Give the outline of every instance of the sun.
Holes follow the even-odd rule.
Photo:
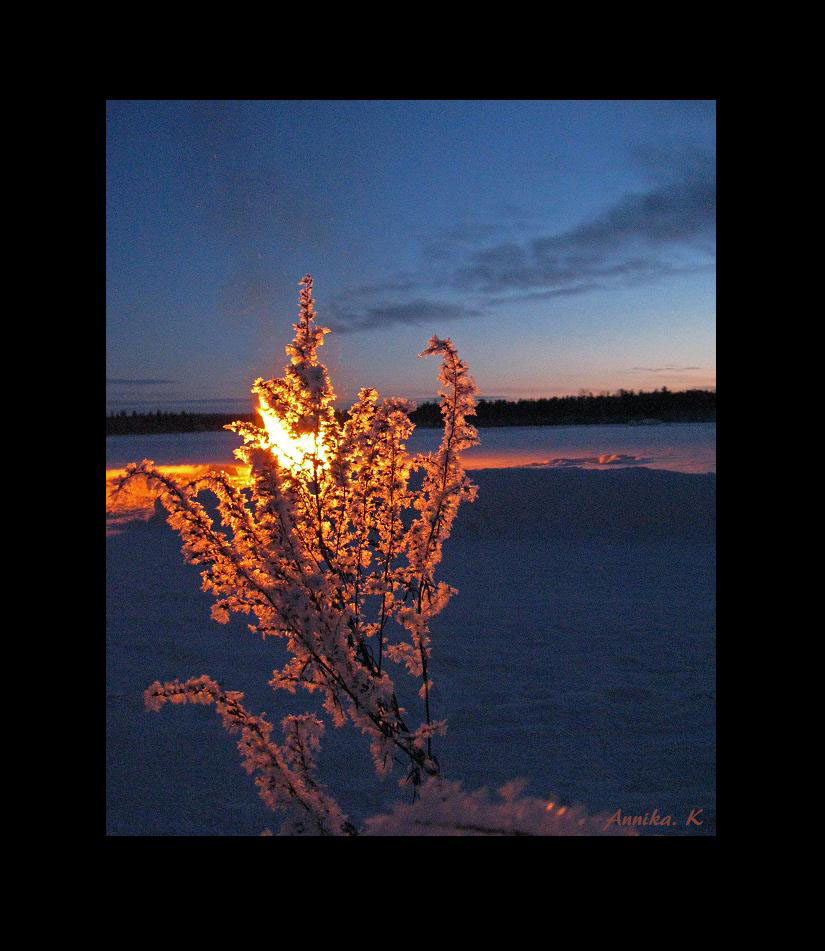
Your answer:
[[[301,471],[312,472],[316,461],[321,468],[326,468],[328,464],[326,449],[313,432],[298,436],[294,436],[283,421],[272,410],[262,398],[256,412],[261,416],[266,431],[269,445],[267,447],[278,459],[279,463],[296,474]]]

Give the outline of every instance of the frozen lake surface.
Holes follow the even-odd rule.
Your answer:
[[[538,465],[553,467],[611,468],[635,465],[680,472],[703,473],[716,471],[716,423],[663,423],[654,425],[613,425],[486,428],[479,430],[481,445],[466,452],[464,456],[467,468],[475,469]],[[230,464],[235,461],[232,452],[240,443],[239,437],[229,431],[108,437],[106,441],[106,468],[119,468],[148,457],[160,465],[219,463]],[[436,449],[441,437],[440,429],[415,429],[407,446],[411,453]]]
[[[586,806],[590,812],[672,815],[679,824],[661,834],[715,835],[715,474],[646,463],[477,470],[478,500],[460,511],[438,576],[460,590],[433,625],[433,716],[448,719],[448,732],[436,748],[448,779],[461,779],[468,790],[525,777],[528,794]],[[234,738],[226,734],[212,708],[186,706],[145,713],[141,694],[151,682],[209,674],[230,689],[245,691],[247,706],[277,722],[287,714],[315,709],[313,695],[273,693],[266,681],[286,657],[282,643],[254,638],[237,615],[224,627],[209,620],[210,597],[200,590],[199,568],[183,563],[178,537],[157,513],[146,520],[129,522],[107,540],[107,832],[113,835],[258,835],[265,826],[277,830],[280,818],[267,810],[242,769]],[[481,430],[486,451],[558,458],[582,458],[607,453],[678,459],[685,465],[712,464],[713,426],[660,426]],[[356,825],[402,796],[399,770],[383,781],[375,776],[364,738],[350,727],[327,728],[320,756],[321,777]],[[113,467],[147,455],[161,464],[210,461],[236,443],[233,434],[216,434],[108,439],[107,464]],[[416,685],[396,676],[410,709],[417,702]],[[702,809],[703,827],[683,827],[692,809]],[[439,433],[419,430],[417,437],[434,445]]]

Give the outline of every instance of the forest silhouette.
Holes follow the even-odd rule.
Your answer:
[[[613,394],[588,394],[512,401],[500,399],[478,401],[475,417],[469,417],[475,427],[613,424],[646,424],[658,422],[708,422],[716,420],[716,392],[697,389],[673,392],[663,387],[653,391],[620,390]],[[117,435],[219,431],[235,420],[259,422],[258,414],[165,412],[159,410],[153,413],[121,412],[106,415],[106,436]],[[429,402],[421,403],[410,415],[410,419],[420,428],[437,428],[443,425],[439,403]],[[347,417],[347,410],[336,410],[336,415],[342,423]]]

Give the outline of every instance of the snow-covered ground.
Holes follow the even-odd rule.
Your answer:
[[[662,834],[715,834],[715,482],[714,425],[689,424],[640,427],[554,427],[481,431],[486,458],[519,458],[524,468],[488,468],[474,473],[480,498],[461,509],[438,576],[461,591],[433,624],[434,716],[448,719],[448,733],[436,746],[447,778],[463,780],[466,789],[495,788],[516,777],[528,778],[527,794],[583,804],[592,812],[671,815],[678,824]],[[210,597],[200,591],[199,568],[182,563],[179,540],[159,514],[146,521],[127,522],[107,540],[107,728],[108,832],[117,835],[257,835],[265,826],[276,830],[280,819],[267,810],[241,766],[234,738],[225,733],[212,708],[186,706],[145,713],[141,694],[150,682],[208,674],[229,688],[245,691],[247,706],[277,722],[286,714],[317,708],[309,694],[274,694],[267,685],[272,669],[286,660],[280,643],[256,640],[237,616],[225,627],[209,620]],[[321,778],[357,824],[402,796],[398,771],[383,782],[375,777],[362,735],[329,726],[322,745]],[[147,456],[161,464],[229,461],[237,436],[220,433],[149,437],[115,437],[107,440],[107,464],[111,469]],[[531,462],[635,455],[641,461],[529,467]],[[419,430],[411,450],[434,447],[438,432]],[[687,830],[682,823],[697,808],[705,825]],[[415,703],[415,686],[410,684],[408,707]]]

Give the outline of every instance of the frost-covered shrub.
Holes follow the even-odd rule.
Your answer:
[[[186,483],[159,471],[150,460],[128,466],[114,494],[141,480],[158,495],[191,563],[204,565],[203,588],[215,595],[211,617],[224,624],[235,611],[248,615],[252,633],[284,640],[290,659],[269,681],[274,690],[318,692],[335,727],[349,720],[368,738],[376,771],[385,776],[397,760],[404,764],[406,781],[424,792],[416,804],[368,822],[368,832],[440,830],[468,810],[479,818],[458,834],[498,834],[582,834],[582,824],[551,822],[545,804],[512,796],[495,806],[442,781],[432,741],[446,730],[446,721],[434,719],[431,707],[430,624],[457,591],[434,576],[461,501],[473,501],[477,490],[462,468],[461,452],[478,442],[476,430],[466,422],[475,405],[476,386],[451,341],[432,337],[422,356],[439,354],[443,435],[438,451],[409,457],[405,445],[413,427],[408,415],[414,404],[393,397],[379,401],[375,389],[363,388],[343,425],[335,418],[333,387],[316,353],[328,330],[316,326],[311,276],[301,280],[300,312],[283,377],[254,383],[263,427],[240,421],[228,426],[244,440],[234,455],[249,467],[249,482],[242,486],[225,472],[211,470]],[[315,715],[287,716],[282,722],[283,742],[272,739],[273,725],[243,708],[241,693],[228,691],[205,675],[184,682],[154,683],[145,692],[146,708],[157,711],[167,702],[213,704],[228,731],[237,733],[244,768],[255,776],[260,795],[270,807],[287,812],[286,832],[334,835],[357,833],[336,802],[316,781],[315,764],[324,725]],[[393,665],[401,665],[420,682],[419,699],[403,705],[392,676]],[[217,498],[218,526],[196,497],[207,490]],[[409,476],[420,469],[421,486],[413,492]],[[436,815],[429,826],[422,817]]]

